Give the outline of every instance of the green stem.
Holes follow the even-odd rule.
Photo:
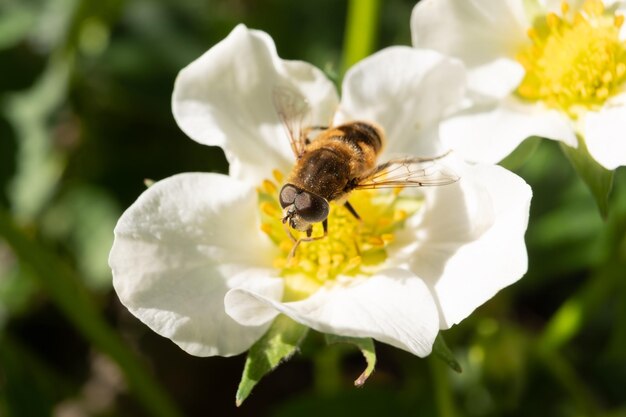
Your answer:
[[[578,334],[584,324],[586,318],[590,317],[590,313],[598,308],[616,288],[616,284],[620,283],[622,266],[613,261],[609,261],[598,271],[589,277],[586,283],[577,292],[564,302],[547,323],[538,339],[538,351],[553,353],[566,344]]]
[[[339,346],[328,346],[318,351],[314,358],[314,388],[317,394],[321,396],[330,396],[337,393],[341,388],[341,369],[340,365],[343,349]]]
[[[428,358],[434,383],[435,393],[435,397],[439,417],[453,417],[457,415],[454,404],[454,399],[450,383],[450,379],[448,366],[437,357],[432,356]]]
[[[378,21],[380,6],[380,0],[350,0],[348,4],[348,8],[343,50],[342,68],[341,73],[342,77],[351,66],[373,52],[377,37]]]
[[[563,358],[560,354],[546,351],[539,352],[539,357],[545,365],[545,367],[569,394],[573,401],[579,409],[581,415],[592,416],[597,416],[601,414],[599,407],[593,395],[583,380],[579,376],[567,360]]]
[[[42,245],[29,237],[16,225],[6,211],[0,207],[0,236],[6,241],[22,264],[31,268],[35,276],[57,306],[73,324],[91,343],[117,363],[124,374],[129,385],[145,408],[151,415],[161,417],[177,417],[181,415],[169,398],[166,392],[155,382],[147,371],[110,326],[104,320],[90,296],[72,269]]]

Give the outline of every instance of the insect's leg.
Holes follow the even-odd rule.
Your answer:
[[[348,210],[357,220],[361,220],[360,216],[358,214],[354,208],[349,202],[350,201],[346,201],[344,204],[344,205]]]
[[[295,254],[298,247],[301,243],[305,242],[309,242],[322,239],[328,236],[328,220],[324,219],[322,223],[323,229],[323,235],[321,236],[311,237],[312,227],[306,230],[306,234],[307,232],[307,237],[298,239],[295,243],[290,252],[287,258],[287,261],[291,260]]]
[[[291,261],[295,254],[297,249],[300,244],[304,239],[298,239],[293,246],[287,258],[287,262],[288,266],[290,261]]]
[[[283,222],[283,226],[286,232],[286,233],[293,242],[297,242],[299,240],[295,238],[291,232],[290,228],[289,227],[286,222]]]

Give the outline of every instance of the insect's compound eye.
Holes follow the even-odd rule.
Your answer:
[[[302,219],[310,223],[320,222],[328,217],[329,211],[329,203],[323,198],[314,194],[304,191],[296,195],[294,203],[298,214]]]
[[[282,208],[284,208],[290,205],[294,204],[294,202],[298,193],[298,189],[294,186],[290,184],[285,184],[282,188],[279,195],[279,201]]]

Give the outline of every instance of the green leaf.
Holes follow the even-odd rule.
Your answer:
[[[279,315],[264,336],[253,345],[249,350],[241,380],[236,395],[236,405],[240,406],[249,395],[254,387],[261,379],[261,378],[274,369],[281,363],[289,359],[296,351],[304,339],[308,331],[307,327],[296,322],[284,315]]]
[[[522,142],[516,149],[498,164],[509,170],[514,170],[520,168],[534,153],[543,138],[535,137],[530,137]]]
[[[438,358],[448,365],[451,369],[458,373],[462,373],[462,369],[459,363],[455,358],[453,354],[448,347],[441,333],[440,332],[434,342],[433,349],[433,354]]]
[[[366,362],[366,368],[358,378],[354,382],[355,386],[359,387],[363,385],[375,369],[376,361],[376,356],[374,343],[371,338],[362,338],[348,337],[330,334],[325,334],[326,341],[328,344],[341,343],[346,343],[354,345],[359,348]]]
[[[605,168],[593,159],[589,153],[583,138],[578,135],[578,148],[572,148],[560,142],[561,148],[574,167],[578,174],[590,190],[595,199],[603,219],[607,218],[609,206],[609,197],[613,183],[614,172]]]

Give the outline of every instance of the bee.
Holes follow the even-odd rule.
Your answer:
[[[279,202],[282,208],[282,221],[289,236],[294,243],[289,258],[293,256],[301,243],[326,238],[328,231],[329,202],[336,202],[345,206],[356,219],[361,220],[356,210],[347,199],[352,191],[367,189],[432,186],[448,185],[460,178],[435,162],[449,153],[431,158],[409,157],[391,160],[377,165],[377,159],[384,147],[386,139],[382,128],[373,122],[365,121],[353,121],[333,127],[303,127],[304,121],[309,113],[308,102],[298,93],[286,87],[275,87],[273,94],[274,107],[287,133],[296,161],[279,193]],[[313,225],[322,222],[323,236],[312,237]],[[297,239],[292,234],[289,227],[306,233],[306,237]],[[309,134],[318,130],[317,135],[311,140]]]

